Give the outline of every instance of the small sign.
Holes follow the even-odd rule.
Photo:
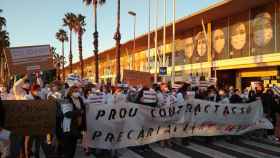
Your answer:
[[[167,74],[167,67],[160,67],[159,71],[159,75],[162,76],[166,76]]]

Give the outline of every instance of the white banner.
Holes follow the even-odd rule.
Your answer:
[[[90,140],[89,146],[94,148],[111,149],[115,149],[152,143],[161,140],[177,137],[200,136],[233,135],[240,135],[256,129],[272,129],[273,125],[268,120],[264,118],[261,100],[247,104],[222,104],[195,99],[186,102],[184,106],[157,108],[153,108],[142,105],[127,102],[114,105],[103,105],[99,106],[89,105],[89,109],[87,113],[87,123],[88,133]]]

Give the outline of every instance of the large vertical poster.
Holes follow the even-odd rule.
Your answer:
[[[249,56],[249,9],[248,11],[237,14],[230,17],[229,36],[230,43],[229,56],[232,58]]]
[[[251,54],[254,55],[259,55],[264,54],[271,53],[275,52],[275,3],[272,3],[265,5],[251,10]]]
[[[229,57],[228,48],[228,18],[226,18],[219,20],[215,21],[212,25],[212,55],[213,59],[217,60],[222,59],[226,59]]]
[[[195,47],[194,42],[193,33],[189,31],[187,34],[186,38],[182,41],[184,41],[184,49],[186,60],[186,62],[192,64],[193,62],[194,51]]]
[[[194,54],[194,58],[196,63],[202,62],[206,62],[207,60],[207,41],[205,37],[205,35],[202,28],[200,27],[196,27],[198,28],[194,28],[194,47],[195,45]]]

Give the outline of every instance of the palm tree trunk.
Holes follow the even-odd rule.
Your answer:
[[[69,39],[70,45],[69,58],[70,69],[70,73],[74,72],[73,71],[72,64],[73,55],[72,54],[72,31],[70,28],[70,41]]]
[[[65,58],[64,53],[64,41],[62,41],[62,55],[63,59],[62,66],[62,72],[63,70],[62,75],[63,81],[65,81],[65,74],[64,61],[64,56]]]
[[[82,80],[84,77],[84,65],[82,53],[82,32],[81,29],[78,33],[78,40],[79,54],[80,62],[81,76]]]
[[[120,69],[120,42],[121,38],[120,29],[120,0],[118,0],[117,3],[117,28],[114,38],[116,41],[116,83],[120,83],[120,76],[121,78]]]
[[[94,18],[94,28],[95,30],[93,35],[94,37],[94,43],[93,41],[94,48],[95,64],[95,82],[98,83],[99,81],[99,64],[98,49],[98,38],[97,23],[97,1],[93,2],[94,7],[93,5],[94,11],[93,10]]]

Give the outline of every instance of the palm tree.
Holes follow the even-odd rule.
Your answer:
[[[85,24],[86,26],[85,20],[85,16],[84,16],[80,14],[78,14],[75,20],[74,28],[73,28],[75,33],[76,32],[78,35],[78,39],[79,55],[80,62],[81,78],[85,77],[84,76],[84,65],[82,53],[82,36],[85,31]]]
[[[74,27],[76,16],[74,13],[66,13],[64,18],[63,19],[63,26],[67,26],[69,28],[70,34],[70,38],[69,43],[70,47],[69,54],[69,61],[70,69],[70,73],[72,73],[72,61],[73,57],[72,50],[72,31]]]
[[[56,39],[58,39],[62,44],[62,56],[63,60],[62,65],[62,72],[63,70],[62,75],[63,81],[65,80],[65,76],[64,61],[65,57],[64,52],[64,42],[67,41],[68,41],[68,37],[66,31],[62,29],[60,29],[56,34]]]
[[[56,52],[56,48],[52,47],[51,46],[51,51],[53,58],[53,62],[55,66],[56,70],[56,71],[57,80],[60,80],[60,72],[61,64],[62,66],[64,62],[64,58],[61,54],[61,56],[57,53]]]
[[[115,32],[114,38],[116,41],[116,83],[120,83],[120,76],[121,78],[120,69],[120,42],[121,38],[120,29],[120,0],[117,0],[117,23],[116,34]]]
[[[5,63],[7,62],[4,62],[5,58],[4,57],[4,49],[10,46],[9,37],[9,35],[7,31],[3,30],[4,31],[0,30],[0,76],[4,76],[5,77],[1,77],[0,82],[3,82],[1,83],[5,82],[5,79],[6,81],[8,75],[5,72],[4,74],[5,69],[4,71]]]
[[[2,28],[6,26],[6,19],[5,18],[0,16],[0,30],[4,29]]]
[[[94,38],[94,43],[93,41],[94,47],[95,63],[95,80],[97,84],[99,81],[99,66],[98,62],[99,64],[98,49],[98,39],[97,22],[97,5],[101,5],[100,6],[106,3],[106,0],[83,0],[84,3],[88,6],[93,5],[94,24],[94,28],[95,30],[93,34]]]

